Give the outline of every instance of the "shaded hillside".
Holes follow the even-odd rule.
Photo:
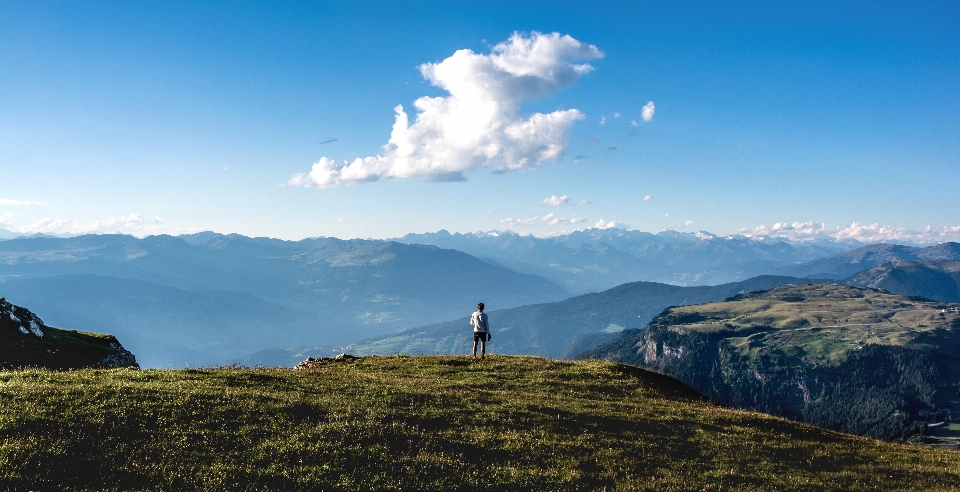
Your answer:
[[[290,338],[299,338],[294,344],[341,344],[459,316],[465,306],[475,305],[479,297],[497,305],[512,306],[558,300],[569,296],[562,288],[544,279],[491,264],[460,252],[429,246],[414,246],[391,242],[319,238],[296,242],[209,233],[183,237],[151,236],[141,239],[123,235],[89,235],[70,238],[29,238],[0,241],[0,262],[3,266],[2,288],[9,299],[46,313],[51,323],[93,331],[107,325],[137,331],[124,334],[124,340],[137,348],[144,360],[159,361],[155,365],[170,365],[187,357],[192,364],[215,364],[248,348],[290,347]],[[150,337],[159,337],[181,344],[181,353],[168,353]],[[201,348],[191,355],[190,346],[220,340],[225,350]],[[106,307],[98,314],[92,306]],[[57,297],[42,294],[54,290]]]
[[[651,281],[682,285],[705,285],[740,281],[760,274],[771,273],[777,268],[793,263],[821,258],[850,248],[847,244],[833,242],[807,243],[793,243],[780,238],[735,236],[719,237],[705,232],[689,233],[666,231],[657,234],[612,228],[576,231],[566,235],[541,238],[509,232],[451,234],[444,230],[435,233],[409,234],[397,240],[409,244],[429,244],[463,251],[478,257],[491,259],[515,270],[548,278],[574,293],[597,292],[628,282]]]
[[[617,332],[625,328],[642,327],[654,316],[668,306],[695,304],[720,300],[738,293],[807,281],[797,278],[762,276],[739,282],[715,286],[683,287],[647,282],[625,284],[600,293],[578,296],[560,302],[489,311],[493,340],[488,345],[494,353],[529,354],[553,357],[563,356],[581,335]],[[471,348],[472,340],[468,308],[463,317],[454,321],[417,328],[355,344],[351,349],[356,353],[394,354],[399,353],[414,354],[433,353],[452,354],[463,353]],[[487,303],[488,309],[495,307],[493,303]]]
[[[553,490],[946,490],[960,488],[960,467],[955,452],[897,445],[841,434],[764,415],[718,407],[675,380],[640,369],[599,361],[559,362],[539,358],[494,356],[478,364],[461,357],[390,357],[326,363],[309,370],[270,369],[254,370],[232,369],[164,371],[88,370],[62,373],[36,371],[0,372],[0,437],[0,488],[12,490]]]
[[[10,303],[0,296],[0,369],[11,369],[29,367],[61,370],[68,369],[114,367],[138,367],[134,355],[122,347],[113,335],[65,330],[48,326],[37,316],[27,309]]]
[[[842,282],[848,285],[870,288],[882,289],[898,295],[923,297],[938,301],[960,303],[960,260],[941,260],[913,261],[896,259],[858,273]]]
[[[677,378],[723,404],[771,413],[831,428],[888,440],[919,439],[927,423],[943,421],[960,408],[960,313],[957,305],[913,300],[873,290],[837,285],[820,284],[778,287],[769,291],[736,296],[725,302],[670,308],[653,319],[644,331],[627,332],[623,337],[581,354],[581,358],[609,359],[648,368]]]
[[[915,261],[932,260],[960,260],[960,243],[950,242],[927,247],[914,247],[882,243],[869,245],[849,251],[778,270],[779,274],[811,278],[844,279],[864,270],[870,269],[884,263],[894,260],[911,260]]]

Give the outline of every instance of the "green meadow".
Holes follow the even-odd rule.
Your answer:
[[[598,361],[559,361],[535,357],[489,356],[480,362],[468,357],[397,356],[322,363],[308,370],[227,368],[172,370],[91,369],[65,372],[26,370],[0,372],[0,488],[10,490],[705,490],[955,490],[960,487],[960,452],[889,443],[838,433],[758,413],[732,410],[712,403],[676,380],[630,366]]]

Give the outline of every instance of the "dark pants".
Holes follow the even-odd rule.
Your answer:
[[[485,356],[485,345],[487,340],[488,332],[474,332],[473,356],[476,357],[477,347],[479,342],[481,349],[481,357]]]

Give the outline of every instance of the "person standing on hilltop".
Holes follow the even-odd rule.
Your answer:
[[[489,330],[488,315],[483,313],[484,305],[482,302],[478,304],[477,311],[472,314],[470,323],[473,328],[474,335],[473,352],[473,357],[477,358],[477,347],[479,342],[481,349],[481,353],[480,357],[483,358],[485,354],[485,348],[486,342],[492,338]]]

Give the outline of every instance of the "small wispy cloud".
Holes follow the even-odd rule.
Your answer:
[[[587,200],[581,200],[577,205],[581,206],[586,205],[592,204],[592,202]]]
[[[653,201],[654,199],[655,198],[651,195],[648,194],[643,197],[642,201],[645,202]]]
[[[25,206],[36,206],[43,205],[40,201],[23,201],[4,198],[0,198],[0,205]]]
[[[631,120],[630,128],[634,128],[640,125],[634,120]]]
[[[601,126],[603,126],[606,124],[606,120],[605,116],[602,116],[599,122],[600,127]]]
[[[114,233],[128,234],[140,237],[159,234],[180,234],[194,232],[200,230],[195,228],[172,228],[163,225],[164,220],[157,215],[151,220],[134,213],[129,215],[95,222],[87,225],[80,224],[72,219],[57,219],[47,218],[32,224],[19,227],[18,232],[25,234],[45,233],[50,234],[69,234]]]
[[[517,219],[509,218],[503,219],[499,222],[503,225],[507,227],[520,227],[525,228],[535,226],[539,218],[538,216],[523,219],[519,218]]]
[[[559,197],[554,195],[541,201],[541,206],[560,206],[568,203],[569,199],[567,195],[563,195]]]
[[[648,122],[652,120],[654,116],[655,110],[655,106],[653,101],[649,101],[646,105],[644,105],[641,111],[641,117],[643,121]]]
[[[688,220],[683,223],[684,228],[685,227],[688,227],[694,224],[694,221],[692,220]]]
[[[615,119],[620,117],[622,115],[618,112],[615,112],[613,116],[614,119],[615,117]]]

